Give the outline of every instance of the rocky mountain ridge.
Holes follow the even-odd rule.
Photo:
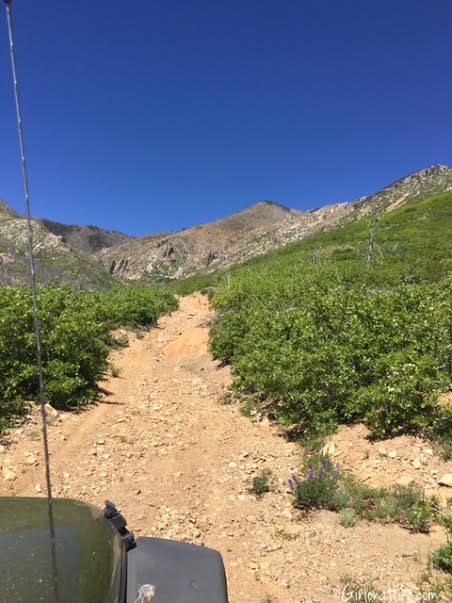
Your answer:
[[[292,210],[271,202],[262,202],[232,216],[214,223],[199,226],[180,232],[149,238],[137,239],[122,245],[102,250],[98,256],[104,265],[111,273],[128,280],[144,278],[155,280],[184,278],[195,274],[220,270],[310,236],[368,216],[376,211],[391,211],[409,200],[414,200],[452,189],[452,169],[443,165],[435,165],[402,178],[377,193],[348,202],[325,206],[309,211]]]
[[[66,225],[45,219],[33,219],[38,276],[42,283],[57,279],[83,287],[105,287],[117,280],[135,281],[139,280],[156,281],[183,278],[199,273],[221,270],[323,231],[329,230],[379,211],[391,211],[409,201],[452,190],[452,169],[443,165],[435,165],[402,178],[377,193],[348,202],[328,205],[309,211],[294,210],[270,201],[264,201],[215,222],[200,225],[177,232],[156,234],[139,238],[93,226]],[[0,199],[0,284],[19,285],[28,281],[26,220]]]
[[[46,219],[39,220],[46,230],[55,235],[61,237],[63,243],[70,248],[85,253],[92,254],[96,253],[105,248],[113,247],[126,242],[132,240],[132,236],[121,232],[103,229],[99,227],[91,225],[68,225],[56,222]]]
[[[96,287],[103,288],[114,282],[94,256],[83,253],[67,245],[63,238],[48,229],[43,220],[33,219],[32,223],[37,274],[39,282],[45,283],[55,280],[66,282],[84,288]],[[30,281],[29,269],[27,227],[25,218],[17,213],[8,205],[4,201],[0,201],[0,284],[11,286],[19,286]]]
[[[116,247],[102,250],[98,256],[106,268],[113,274],[128,279],[133,280],[145,277],[155,280],[170,278],[181,278],[203,269],[215,269],[220,259],[227,255],[229,249],[237,245],[248,237],[249,233],[259,229],[267,229],[279,224],[299,219],[305,213],[290,209],[270,201],[263,201],[225,218],[212,223],[199,225],[182,231],[132,240]]]

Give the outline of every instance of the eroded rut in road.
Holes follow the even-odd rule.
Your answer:
[[[296,446],[283,440],[267,422],[254,422],[242,416],[235,406],[222,405],[220,401],[230,382],[229,369],[218,367],[208,352],[208,331],[212,313],[204,296],[198,294],[182,298],[179,310],[161,319],[158,326],[140,339],[131,334],[129,347],[114,353],[114,364],[121,371],[118,378],[111,377],[101,384],[107,392],[99,404],[79,414],[61,413],[53,419],[49,429],[54,495],[80,499],[102,506],[106,498],[113,500],[125,515],[130,528],[137,534],[184,540],[220,549],[225,560],[231,603],[259,603],[269,601],[288,603],[338,601],[333,591],[341,586],[341,579],[348,575],[359,581],[370,580],[384,590],[391,583],[413,587],[424,567],[429,550],[445,539],[437,530],[430,535],[413,535],[398,527],[361,523],[351,530],[341,527],[335,514],[323,511],[304,518],[292,506],[292,497],[287,488],[287,478],[300,467],[300,453]],[[1,452],[2,469],[8,468],[9,480],[0,479],[0,494],[43,496],[44,474],[38,421],[36,417],[24,427],[12,431]],[[249,492],[250,479],[264,468],[272,469],[275,477],[276,490],[259,499]]]

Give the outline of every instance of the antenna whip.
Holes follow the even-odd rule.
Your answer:
[[[33,247],[33,235],[30,202],[30,195],[28,174],[25,153],[22,116],[16,65],[11,9],[12,0],[4,0],[6,7],[6,11],[14,92],[17,121],[17,126],[21,159],[21,164],[25,201],[25,210],[27,226],[27,232],[33,308],[33,315],[36,344],[36,355],[38,368],[39,390],[39,399],[41,412],[46,480],[48,507],[48,515],[50,539],[50,548],[52,568],[52,574],[54,597],[55,602],[59,603],[56,555],[55,525],[54,521],[50,472],[49,453],[47,430],[47,418],[44,385],[41,344],[41,337],[37,293],[36,274]]]

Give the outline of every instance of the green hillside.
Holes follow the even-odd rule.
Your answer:
[[[276,270],[297,274],[301,277],[317,279],[320,272],[322,281],[327,274],[332,281],[372,284],[379,286],[432,281],[445,277],[452,269],[452,193],[444,193],[425,200],[408,203],[400,209],[379,216],[375,230],[375,247],[370,270],[367,264],[367,257],[372,219],[362,220],[283,248],[271,254],[252,260],[235,274],[252,271],[253,277]]]
[[[168,286],[176,292],[184,294],[227,281],[243,279],[244,275],[250,275],[252,279],[274,273],[280,271],[286,276],[323,282],[327,279],[336,284],[363,284],[383,286],[407,283],[435,282],[450,273],[452,268],[452,193],[443,193],[424,200],[406,203],[401,209],[379,215],[375,230],[375,242],[373,260],[369,267],[367,259],[371,226],[373,219],[364,219],[312,237],[251,260],[226,272],[202,275],[175,282]]]
[[[220,314],[212,333],[211,348],[217,357],[232,364],[238,389],[257,404],[263,404],[283,425],[297,425],[306,431],[315,431],[345,421],[364,420],[375,436],[386,436],[402,431],[426,431],[448,422],[445,412],[438,403],[439,393],[448,390],[452,379],[452,193],[447,193],[407,204],[397,210],[361,221],[310,238],[250,262],[216,278],[216,289],[213,302]],[[369,242],[372,238],[373,249],[369,256]]]

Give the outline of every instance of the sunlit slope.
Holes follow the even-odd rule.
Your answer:
[[[231,275],[246,272],[249,278],[262,276],[268,271],[287,272],[315,279],[318,275],[339,282],[368,282],[377,285],[386,285],[411,282],[436,281],[452,271],[452,193],[443,193],[421,201],[408,202],[402,208],[378,215],[374,231],[374,247],[369,259],[369,248],[373,218],[364,219],[326,233],[319,234],[248,262],[244,265],[231,271]]]
[[[441,427],[442,432],[452,433],[452,415],[445,416],[438,402],[439,393],[448,391],[452,379],[452,349],[451,345],[452,305],[452,193],[444,193],[419,202],[412,202],[390,213],[383,213],[311,238],[246,264],[218,278],[213,303],[218,312],[211,338],[211,349],[216,357],[232,365],[237,388],[258,403],[263,402],[284,425],[299,425],[305,431],[316,431],[343,422],[363,421],[377,438],[404,432],[424,432]]]

